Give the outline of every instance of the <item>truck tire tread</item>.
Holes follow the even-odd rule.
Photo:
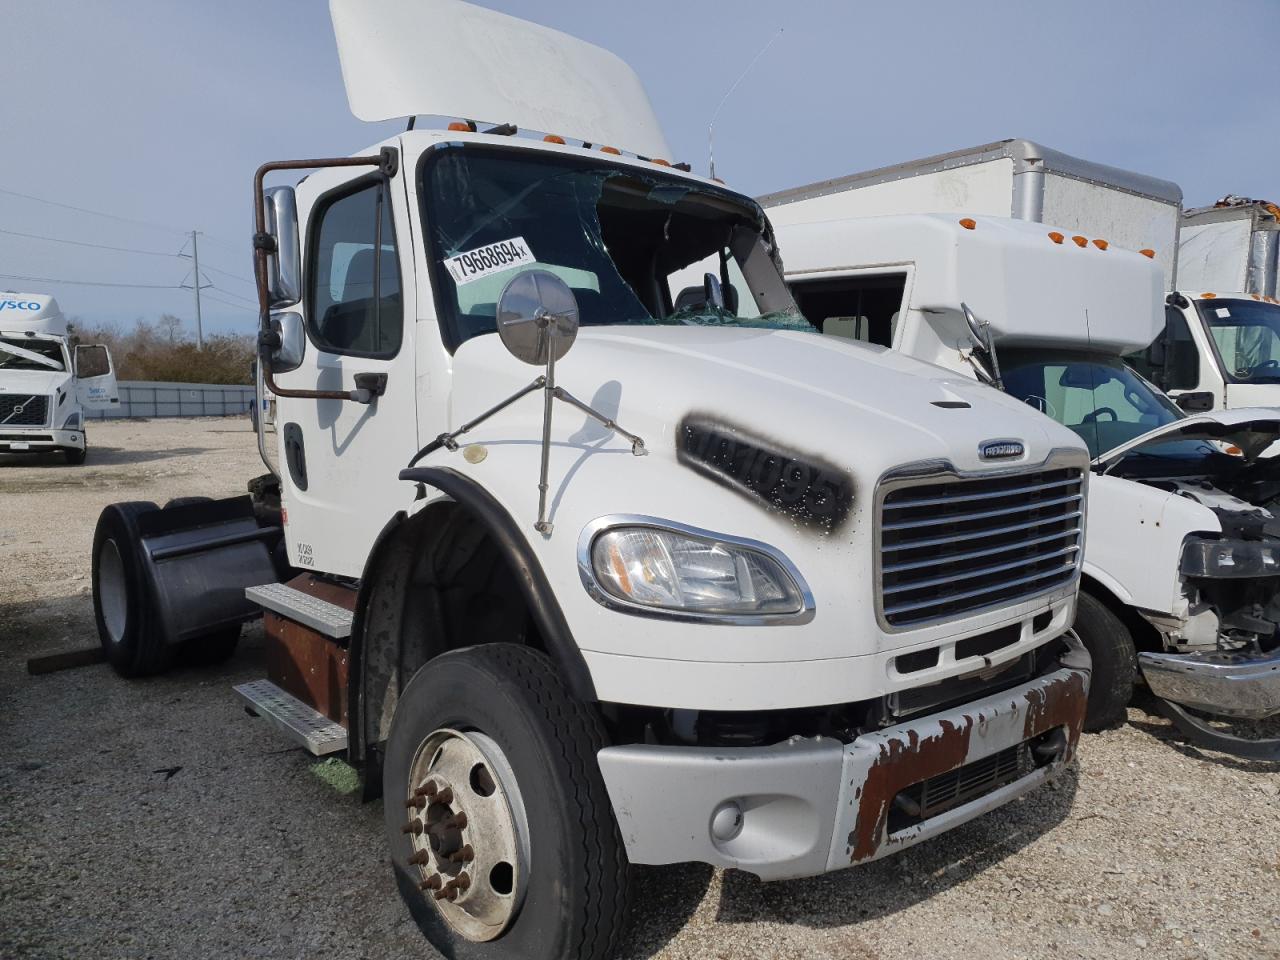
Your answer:
[[[1084,731],[1097,732],[1124,722],[1137,677],[1137,661],[1134,641],[1126,624],[1100,600],[1089,593],[1081,590],[1078,603],[1075,630],[1091,656],[1093,664]]]

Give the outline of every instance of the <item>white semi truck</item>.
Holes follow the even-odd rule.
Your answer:
[[[120,402],[110,352],[105,346],[79,344],[54,298],[48,295],[0,292],[0,454],[60,453],[68,464],[83,464],[87,454],[85,410],[108,409]]]
[[[960,374],[815,335],[797,313],[778,268],[770,225],[756,202],[674,164],[636,74],[608,52],[544,28],[455,1],[330,2],[351,109],[367,121],[421,115],[468,117],[437,129],[409,129],[351,157],[266,163],[255,177],[255,248],[262,317],[260,380],[276,400],[279,476],[254,483],[258,505],[280,496],[279,526],[247,499],[111,505],[94,535],[93,586],[98,629],[109,660],[126,676],[158,671],[178,652],[227,656],[244,618],[265,614],[267,678],[237,687],[247,705],[317,754],[343,752],[384,804],[387,841],[401,893],[426,935],[446,956],[599,959],[615,952],[628,898],[628,865],[699,861],[779,879],[824,873],[888,855],[996,808],[1057,775],[1073,756],[1088,699],[1089,658],[1070,630],[1079,576],[1089,456],[1073,432]],[[692,292],[672,288],[671,276],[710,255],[715,263]],[[263,187],[267,175],[305,170],[297,185]]]
[[[1280,270],[1280,209],[1275,204],[1229,196],[1213,206],[1185,211],[1180,223],[1177,265],[1177,290],[1169,295],[1165,326],[1150,348],[1131,355],[1133,364],[1187,409],[1230,409],[1253,406],[1280,406],[1280,305],[1277,275]]]
[[[1164,278],[1159,260],[1068,229],[968,210],[890,215],[878,176],[858,176],[788,191],[762,199],[776,229],[789,283],[803,313],[822,332],[905,354],[993,384],[1076,431],[1089,444],[1093,465],[1083,582],[1075,628],[1095,662],[1087,730],[1122,720],[1139,670],[1165,710],[1195,741],[1216,748],[1255,757],[1280,758],[1280,742],[1243,739],[1206,721],[1205,716],[1258,718],[1280,713],[1280,513],[1280,462],[1259,455],[1280,433],[1280,411],[1252,409],[1187,416],[1126,364],[1123,356],[1148,345],[1164,325]],[[894,168],[893,197],[907,209],[925,208],[963,190],[939,187],[939,157]],[[979,205],[1008,211],[1011,203],[969,191]],[[1063,191],[1087,194],[1088,180]],[[864,200],[874,215],[858,218]]]

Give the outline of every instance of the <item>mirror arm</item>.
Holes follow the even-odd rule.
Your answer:
[[[253,184],[254,226],[253,242],[254,256],[254,276],[259,308],[259,345],[258,356],[265,386],[278,397],[309,399],[330,399],[363,402],[360,389],[349,391],[298,390],[281,387],[275,382],[270,349],[263,338],[270,338],[270,298],[267,261],[276,246],[274,238],[266,231],[266,219],[264,181],[267,174],[275,171],[364,166],[377,167],[384,176],[394,176],[398,168],[398,152],[393,148],[383,148],[378,155],[334,158],[274,161],[261,165],[255,173]]]
[[[531,383],[454,431],[442,433],[416,453],[406,466],[411,468],[428,455],[443,447],[455,452],[458,448],[457,438],[463,435],[530,393],[543,389],[547,380],[544,376],[540,376]]]
[[[644,456],[648,451],[642,438],[629,432],[620,426],[613,420],[602,415],[586,404],[579,400],[562,387],[556,386],[552,389],[555,397],[575,407],[610,430],[616,432],[631,443],[633,455]]]

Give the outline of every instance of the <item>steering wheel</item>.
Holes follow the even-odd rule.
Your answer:
[[[1110,414],[1111,422],[1118,421],[1118,417],[1114,409],[1107,407],[1100,407],[1082,417],[1081,423],[1094,423],[1100,415],[1104,413]]]
[[[1247,377],[1264,370],[1271,369],[1280,368],[1280,360],[1274,359],[1266,359],[1251,368],[1236,371],[1237,377]]]

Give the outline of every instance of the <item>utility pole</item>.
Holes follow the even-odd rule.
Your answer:
[[[197,346],[198,351],[203,349],[200,292],[200,278],[197,242],[198,232],[193,230],[191,234],[193,269],[193,281],[192,286],[194,294]]]

